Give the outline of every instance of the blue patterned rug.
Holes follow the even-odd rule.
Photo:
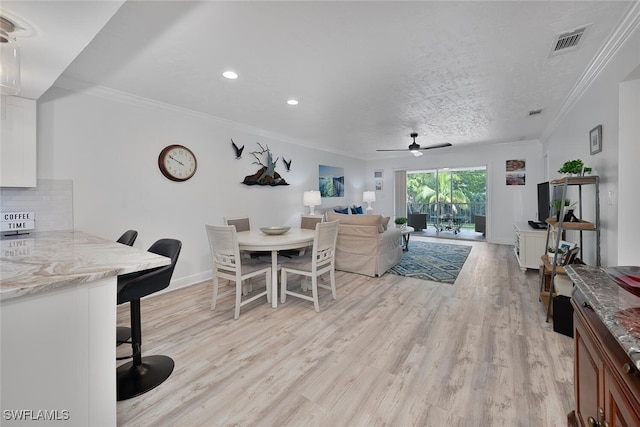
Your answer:
[[[388,272],[403,276],[427,280],[453,284],[466,260],[471,250],[471,246],[417,241],[410,241],[409,246],[409,251],[403,253],[401,263],[391,268]]]

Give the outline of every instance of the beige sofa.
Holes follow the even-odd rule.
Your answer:
[[[400,262],[402,257],[401,238],[400,230],[392,224],[387,227],[389,220],[381,215],[349,215],[327,212],[325,217],[329,221],[339,220],[339,227],[336,248],[336,269],[375,277],[383,275],[387,270]]]

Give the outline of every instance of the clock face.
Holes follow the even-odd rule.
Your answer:
[[[193,152],[186,147],[179,145],[171,145],[164,148],[161,152],[158,158],[158,165],[164,176],[173,181],[185,181],[192,177],[195,173],[197,168],[197,161]]]

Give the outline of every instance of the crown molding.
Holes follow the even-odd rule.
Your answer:
[[[286,142],[291,144],[348,157],[357,158],[341,152],[327,148],[319,148],[317,144],[292,138],[288,136],[280,134],[242,123],[222,118],[208,114],[139,96],[133,95],[129,93],[106,87],[97,85],[71,78],[61,76],[56,81],[53,86],[72,91],[138,107],[175,112],[215,123],[216,125],[236,131],[249,133],[258,136],[279,141]]]
[[[61,77],[54,82],[54,86],[64,89],[109,100],[134,106],[152,109],[169,111],[215,122],[218,125],[230,128],[236,130],[256,134],[260,136],[282,140],[293,143],[295,142],[289,137],[266,131],[262,129],[241,123],[166,103],[134,95],[129,93],[106,87],[97,85],[66,77]]]
[[[633,1],[624,17],[606,42],[583,73],[563,103],[557,115],[549,124],[541,136],[540,140],[545,141],[556,128],[578,101],[592,85],[595,80],[608,65],[633,32],[640,27],[640,1]]]

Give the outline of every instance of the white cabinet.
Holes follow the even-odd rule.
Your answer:
[[[524,273],[527,268],[538,269],[541,263],[541,256],[547,252],[545,247],[546,241],[547,230],[541,230],[533,229],[526,223],[516,223],[514,227],[516,237],[514,251],[519,263],[521,269]]]
[[[2,95],[0,101],[1,130],[0,141],[0,187],[36,187],[36,101],[18,97]]]

